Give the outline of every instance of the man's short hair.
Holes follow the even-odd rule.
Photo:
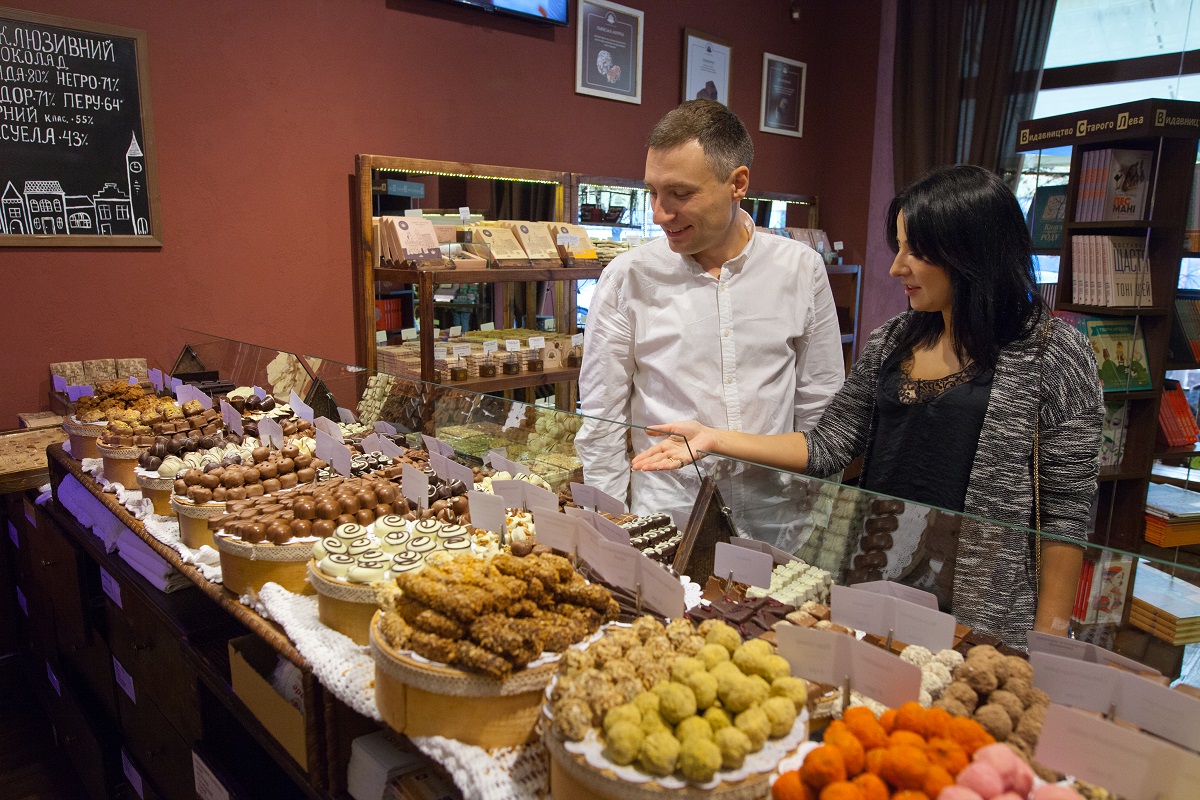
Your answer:
[[[695,139],[700,143],[710,167],[718,178],[725,181],[738,166],[749,167],[753,162],[754,148],[750,135],[741,120],[725,106],[713,100],[702,99],[685,102],[663,116],[651,131],[646,146],[651,149],[671,149]]]

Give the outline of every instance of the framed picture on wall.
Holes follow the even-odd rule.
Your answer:
[[[764,52],[759,131],[802,138],[806,73],[807,69],[805,63]]]
[[[714,100],[728,107],[730,95],[730,71],[732,56],[732,44],[716,37],[689,28],[684,31],[683,65],[682,72],[682,101],[701,99]]]
[[[576,92],[604,98],[637,104],[641,103],[643,12],[605,0],[579,0],[577,19]]]

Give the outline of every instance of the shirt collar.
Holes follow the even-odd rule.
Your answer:
[[[749,236],[746,244],[738,254],[724,264],[731,274],[738,274],[748,261],[753,251],[758,233],[753,220],[744,209],[739,209],[740,221]],[[683,255],[683,260],[693,271],[706,272],[703,266],[691,255]]]

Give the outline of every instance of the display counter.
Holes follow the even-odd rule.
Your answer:
[[[983,707],[1004,705],[1002,682],[959,672],[963,653],[1015,653],[985,628],[1011,601],[1005,591],[1037,567],[1027,558],[1014,573],[1003,553],[1031,553],[1054,537],[731,459],[706,455],[676,475],[687,513],[638,508],[636,515],[588,486],[573,440],[583,421],[576,415],[226,339],[188,333],[176,371],[210,374],[241,407],[224,409],[224,425],[277,440],[271,448],[222,433],[216,417],[193,407],[163,434],[174,452],[138,463],[138,478],[153,477],[172,457],[184,463],[167,480],[180,518],[162,515],[141,489],[108,482],[101,459],[75,460],[61,444],[48,448],[54,498],[27,515],[19,502],[5,509],[29,643],[52,676],[113,700],[93,716],[121,730],[125,750],[101,755],[111,783],[137,782],[173,797],[180,776],[162,767],[193,754],[192,775],[199,782],[211,771],[236,784],[259,779],[284,796],[341,797],[365,769],[355,738],[382,730],[399,747],[445,766],[464,796],[642,796],[767,796],[770,782],[806,760],[808,735],[841,714],[844,699],[880,712],[912,702],[976,718],[992,737],[1045,760],[1043,778],[1060,762],[1084,778],[1094,765],[1074,750],[1042,751],[1022,718],[1051,700],[1095,711],[1046,677],[1032,678],[1003,726]],[[1123,666],[1149,698],[1139,705],[1108,694],[1117,718],[1174,743],[1156,754],[1191,769],[1196,739],[1147,712],[1166,680],[1132,659],[1154,662],[1164,674],[1193,622],[1171,598],[1200,583],[1200,574],[1100,547],[1088,547],[1093,580],[1078,593],[1076,629],[1093,643],[1034,641],[1034,665],[1049,656]],[[624,760],[605,713],[620,704],[596,698],[681,681],[724,635],[740,672],[731,686],[753,675],[797,679],[806,690],[793,715],[771,722],[748,762],[709,771],[712,747],[690,747],[665,762],[648,753]],[[996,558],[971,561],[972,579],[952,582],[955,618],[937,611],[936,598],[887,581],[910,580],[914,564],[940,564],[945,548],[972,527]],[[217,546],[182,541],[180,519],[211,508],[203,523]],[[1155,570],[1156,592],[1120,604],[1136,569]],[[46,541],[70,554],[76,577],[62,581],[53,557],[29,559]],[[264,777],[240,773],[231,754],[241,746],[271,765]],[[40,635],[47,608],[55,631],[81,630],[74,644]],[[220,453],[210,465],[185,440],[207,437]],[[578,695],[571,682],[591,668],[602,683]],[[765,641],[761,667],[741,639]],[[974,681],[972,706],[950,684]],[[1087,725],[1074,717],[1051,715],[1056,726]],[[79,665],[88,648],[110,656]],[[718,706],[735,710],[743,701],[722,695]],[[287,473],[301,476],[290,490],[278,485]],[[162,740],[176,761],[155,759]],[[75,602],[53,601],[66,583]],[[942,591],[934,568],[924,588]],[[347,535],[312,536],[324,525]],[[662,653],[645,649],[662,637]]]

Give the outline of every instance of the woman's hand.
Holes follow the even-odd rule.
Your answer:
[[[701,450],[708,450],[714,447],[716,442],[716,431],[693,420],[683,421],[659,425],[646,429],[651,436],[670,437],[634,457],[631,463],[633,469],[645,471],[677,469],[694,462]]]

